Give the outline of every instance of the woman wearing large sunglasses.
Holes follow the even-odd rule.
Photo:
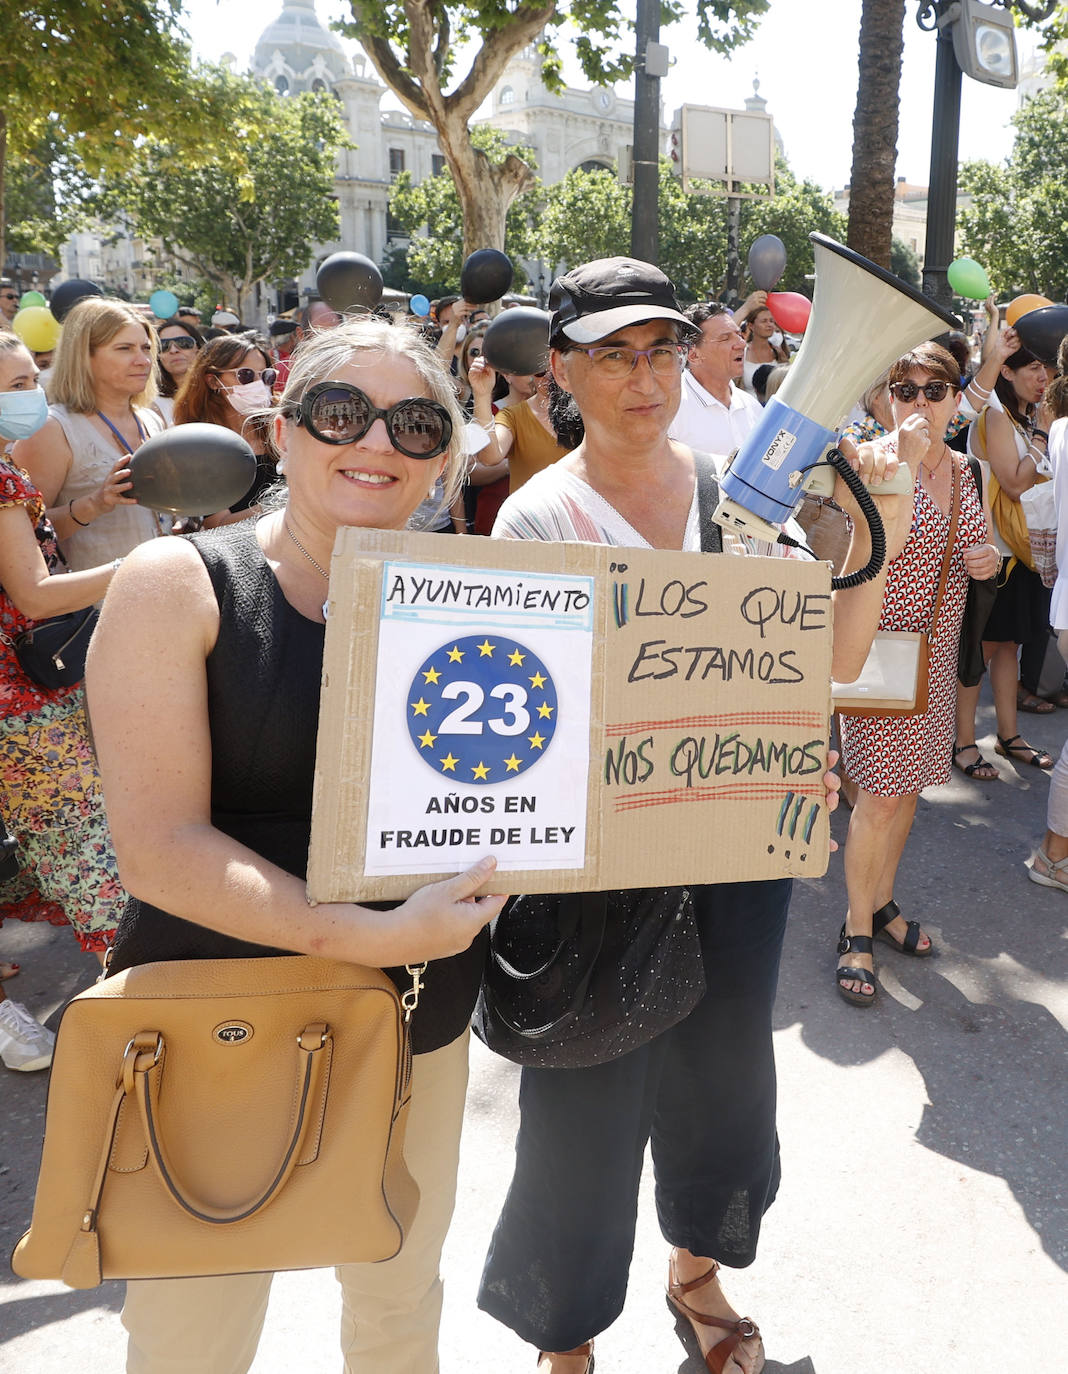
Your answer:
[[[343,1291],[342,1341],[347,1374],[434,1374],[441,1293],[437,1263],[452,1209],[467,1070],[468,1026],[485,954],[478,932],[503,906],[503,897],[471,898],[493,870],[489,859],[450,881],[425,887],[388,913],[350,904],[307,905],[305,887],[329,563],[337,529],[349,525],[400,530],[441,474],[452,494],[462,477],[462,423],[443,364],[411,331],[356,320],[308,340],[296,356],[270,435],[287,477],[287,503],[261,519],[160,544],[133,557],[113,583],[94,642],[87,680],[101,769],[120,870],[132,898],[117,935],[112,970],[160,959],[301,952],[389,968],[434,960],[413,1022],[415,1063],[405,1156],[420,1189],[420,1211],[399,1255],[386,1263],[346,1266],[338,1271]],[[270,1274],[131,1282],[123,1319],[130,1333],[129,1369],[142,1374],[241,1374],[254,1358],[271,1281]]]
[[[877,994],[873,974],[873,938],[881,938],[904,955],[929,956],[933,947],[917,920],[904,919],[893,896],[896,876],[922,789],[949,781],[955,720],[958,646],[969,578],[988,579],[996,573],[1000,556],[990,541],[989,512],[963,456],[948,448],[943,435],[960,402],[960,374],[952,355],[935,343],[926,343],[894,362],[887,376],[895,431],[860,450],[894,450],[917,471],[913,523],[906,542],[889,563],[879,629],[925,633],[931,630],[943,562],[955,517],[955,531],[930,654],[927,710],[910,716],[841,719],[845,769],[859,788],[850,821],[844,867],[849,907],[837,946],[836,991],[852,1005],[871,1006]]]
[[[194,358],[174,401],[174,425],[195,422],[222,425],[248,440],[257,458],[257,473],[247,493],[228,510],[207,516],[202,523],[208,528],[261,514],[260,495],[277,480],[274,456],[270,453],[268,415],[277,371],[271,364],[267,342],[255,336],[224,335],[210,340]]]
[[[159,339],[158,370],[157,377],[158,393],[153,404],[167,425],[172,425],[174,417],[174,399],[199,350],[203,348],[205,341],[197,328],[187,318],[172,317],[160,323],[157,330]]]

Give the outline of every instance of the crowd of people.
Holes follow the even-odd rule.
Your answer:
[[[260,336],[233,317],[204,328],[190,312],[157,321],[123,302],[93,296],[72,307],[41,388],[41,364],[10,331],[0,340],[0,815],[19,856],[0,889],[0,916],[64,922],[111,973],[147,962],[301,952],[385,968],[402,989],[406,964],[434,961],[413,1027],[414,1070],[405,1159],[422,1195],[415,1225],[392,1261],[342,1266],[344,1367],[354,1374],[436,1370],[440,1252],[453,1208],[471,1019],[486,957],[486,926],[505,903],[492,889],[492,857],[383,913],[353,903],[309,907],[304,895],[329,563],[337,529],[349,526],[693,551],[703,548],[699,492],[754,430],[791,359],[762,291],[737,306],[678,303],[671,282],[652,264],[609,258],[573,270],[552,284],[545,370],[499,375],[482,356],[488,311],[454,296],[435,301],[432,321],[374,311],[341,313],[319,300]],[[1063,665],[1048,691],[1050,655],[1068,650],[1068,514],[1058,526],[1056,586],[1028,542],[1020,498],[1047,479],[1065,488],[1068,349],[1056,369],[1029,354],[990,301],[982,347],[956,336],[916,346],[869,386],[841,434],[841,448],[872,489],[887,537],[888,557],[874,579],[835,593],[834,678],[855,680],[878,628],[930,636],[929,700],[912,716],[841,719],[841,778],[829,753],[824,785],[832,809],[840,786],[852,808],[844,863],[849,906],[837,941],[836,992],[855,1007],[875,1003],[874,939],[912,958],[932,953],[931,939],[894,902],[894,884],[923,789],[947,782],[954,765],[972,783],[998,780],[974,740],[978,687],[958,682],[958,652],[971,584],[998,581],[982,643],[997,715],[997,752],[1013,764],[1052,772],[1047,832],[1028,869],[1033,882],[1068,890],[1068,743],[1058,762],[1022,737],[1016,712],[1068,707]],[[594,1339],[619,1316],[626,1292],[644,1147],[651,1142],[671,1304],[691,1328],[712,1374],[758,1374],[765,1360],[758,1326],[733,1308],[720,1283],[720,1266],[748,1266],[780,1180],[771,1017],[792,885],[785,879],[694,888],[706,988],[694,1008],[666,1033],[590,1069],[523,1068],[516,1164],[483,1275],[478,1303],[535,1347],[541,1374],[590,1374]],[[255,1356],[271,1275],[130,1281],[124,1314],[132,1371],[240,1374]],[[248,440],[257,459],[255,481],[234,506],[190,523],[154,513],[132,499],[130,461],[153,434],[190,422],[222,426]],[[790,546],[724,535],[726,554],[827,557],[846,574],[869,562],[869,531],[841,482],[833,498],[800,510]],[[17,654],[18,637],[42,620],[100,605],[85,688],[35,683]],[[48,1067],[55,1037],[3,988],[19,967],[0,963],[0,1056],[9,1070]],[[878,493],[902,465],[912,474],[911,495]]]

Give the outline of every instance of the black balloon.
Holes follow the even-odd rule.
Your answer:
[[[461,271],[460,286],[463,299],[472,304],[485,304],[499,300],[511,288],[514,273],[511,261],[502,251],[491,249],[482,249],[471,254],[464,263]]]
[[[383,293],[383,280],[381,272],[373,261],[361,254],[353,252],[338,252],[325,259],[317,271],[317,287],[321,298],[336,311],[343,312],[357,306],[372,309],[381,301]]]
[[[1061,340],[1068,334],[1068,304],[1052,304],[1024,314],[1017,319],[1014,327],[1023,345],[1044,363],[1055,365]]]
[[[62,321],[66,315],[80,300],[93,296],[103,296],[103,291],[99,285],[91,281],[83,279],[71,279],[56,287],[52,293],[49,305],[54,318],[58,321]]]
[[[550,316],[547,312],[531,307],[516,307],[504,311],[489,324],[483,337],[483,355],[487,363],[497,371],[520,375],[529,375],[546,370],[548,357]]]
[[[206,515],[225,510],[243,498],[252,486],[256,476],[257,462],[250,445],[237,434],[219,425],[192,423],[170,428],[148,440],[135,451],[129,463],[133,488],[129,494],[142,506],[179,515]]]

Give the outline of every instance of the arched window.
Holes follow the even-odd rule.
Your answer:
[[[602,161],[594,159],[589,159],[579,164],[578,170],[589,173],[605,173],[614,174],[614,169]]]
[[[500,91],[499,104],[502,106],[511,104],[515,102],[516,96],[514,88],[507,86]]]
[[[328,89],[326,83],[320,78],[314,78],[311,88],[313,92],[324,92]]]
[[[280,75],[275,78],[275,87],[277,92],[283,96],[289,94],[289,83],[288,78],[284,75]]]

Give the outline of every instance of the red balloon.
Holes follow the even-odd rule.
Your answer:
[[[802,294],[793,292],[769,292],[767,296],[767,307],[778,325],[787,333],[800,334],[807,328],[813,303]]]

